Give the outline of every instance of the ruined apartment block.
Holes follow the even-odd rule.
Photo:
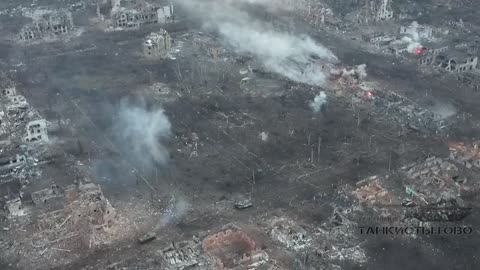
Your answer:
[[[391,1],[389,0],[382,0],[377,12],[377,17],[376,17],[378,21],[382,21],[391,20],[393,17],[393,11],[391,7]]]
[[[145,57],[150,58],[165,58],[171,50],[172,44],[172,40],[170,36],[166,30],[162,29],[158,32],[152,33],[147,36],[143,44],[143,53]]]
[[[20,41],[28,41],[39,40],[47,38],[52,38],[64,35],[73,30],[74,26],[71,12],[66,10],[56,10],[54,11],[43,11],[38,14],[33,14],[33,22],[29,24],[24,26],[21,30],[18,36]]]
[[[36,120],[32,121],[27,124],[26,129],[27,135],[23,138],[24,142],[30,142],[41,141],[48,142],[47,124],[46,120],[42,119],[39,120]]]
[[[103,20],[108,22],[109,26],[118,29],[137,29],[143,25],[162,23],[168,23],[174,19],[173,7],[172,3],[162,6],[157,6],[143,0],[129,0],[125,1],[115,0],[105,0],[97,2],[97,15]]]

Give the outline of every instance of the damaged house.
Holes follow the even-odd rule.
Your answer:
[[[102,20],[107,22],[107,26],[119,29],[138,28],[144,25],[162,23],[166,23],[173,19],[173,5],[170,3],[163,6],[158,6],[143,0],[129,0],[125,1],[115,0],[104,0],[97,3],[97,14]]]
[[[160,31],[153,33],[149,34],[146,38],[143,44],[143,53],[145,57],[150,58],[162,58],[166,57],[171,49],[172,45],[172,40],[170,36],[166,30],[162,29]]]
[[[44,11],[33,14],[33,22],[24,26],[20,31],[18,37],[20,41],[25,41],[38,40],[51,37],[50,38],[67,34],[70,31],[74,29],[74,26],[71,12],[67,10],[57,10],[53,11]]]

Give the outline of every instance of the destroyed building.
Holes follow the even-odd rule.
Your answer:
[[[362,36],[362,40],[364,40],[366,42],[373,43],[385,41],[392,41],[396,39],[396,37],[386,34],[383,32],[374,32],[374,33],[363,35]]]
[[[276,219],[272,222],[272,229],[270,233],[271,237],[276,241],[284,245],[288,248],[297,251],[304,249],[310,245],[311,239],[303,228],[296,224],[292,221],[284,218]]]
[[[216,40],[212,37],[208,35],[206,35],[202,33],[197,33],[193,38],[193,42],[196,47],[205,52],[211,57],[214,59],[222,58],[220,57],[225,56],[227,52],[223,46]]]
[[[48,141],[47,124],[45,120],[43,119],[39,119],[41,120],[36,120],[32,121],[27,124],[26,129],[27,134],[25,138],[24,136],[24,140],[25,142],[44,141]]]
[[[406,43],[397,43],[393,44],[390,44],[388,47],[388,51],[396,56],[400,56],[404,54],[409,53],[411,49],[410,46],[410,44]]]
[[[146,38],[143,44],[143,53],[145,57],[150,58],[162,58],[166,57],[171,49],[172,45],[172,40],[170,36],[166,30],[162,29],[160,31],[153,33],[149,34]]]
[[[202,246],[204,251],[211,256],[212,259],[217,268],[215,269],[235,269],[255,269],[259,266],[265,264],[269,259],[268,254],[258,248],[256,242],[245,233],[238,228],[232,228],[206,237],[202,242]]]
[[[480,92],[480,78],[478,75],[469,73],[459,73],[457,76],[457,80],[459,81],[468,87],[471,88],[472,91],[476,93]]]
[[[74,29],[74,26],[71,12],[67,10],[43,10],[33,14],[32,18],[33,22],[24,26],[20,31],[18,37],[20,41],[26,41],[39,40],[49,38],[54,38],[66,34]]]
[[[405,181],[406,187],[406,193],[411,195],[417,205],[426,205],[437,202],[439,198],[446,199],[455,199],[462,188],[458,181],[461,180],[459,169],[456,165],[446,160],[432,156],[421,162],[406,165],[400,168],[400,171],[406,175]]]
[[[463,165],[468,168],[475,167],[480,169],[480,148],[479,146],[480,142],[477,141],[470,144],[466,144],[463,142],[450,142],[448,143],[450,154],[450,159],[455,162]]]
[[[478,61],[478,57],[461,51],[448,50],[444,53],[437,56],[435,65],[447,71],[454,73],[460,73],[470,71],[477,69]]]
[[[422,50],[420,54],[419,55],[420,57],[418,61],[418,64],[422,66],[431,65],[435,65],[437,56],[448,51],[449,47],[448,45],[442,44],[433,44],[427,43],[422,46]]]
[[[354,3],[357,7],[356,9],[350,12],[344,16],[344,21],[350,24],[357,25],[369,24],[375,22],[388,21],[394,19],[394,12],[391,6],[392,4],[390,0],[376,0],[372,1],[366,0],[359,0]]]
[[[391,20],[393,17],[393,11],[391,7],[391,1],[389,0],[382,0],[382,1],[378,9],[376,18],[377,20],[382,21]]]
[[[165,23],[169,22],[174,19],[173,6],[172,2],[166,5],[160,6],[155,5],[143,0],[129,0],[125,1],[115,0],[104,0],[97,3],[97,15],[103,21],[107,22],[107,26],[119,29],[138,28],[144,25],[150,24]]]
[[[160,253],[162,258],[171,269],[198,269],[194,267],[205,267],[208,263],[203,253],[198,239],[195,239],[192,241],[174,242],[165,248],[162,249]]]

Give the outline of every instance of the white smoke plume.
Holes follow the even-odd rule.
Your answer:
[[[365,64],[361,64],[356,67],[356,71],[360,79],[364,79],[363,78],[367,77],[367,73],[366,69],[367,65]]]
[[[319,112],[323,106],[327,103],[327,97],[325,92],[323,91],[322,91],[317,95],[316,95],[314,99],[310,104],[310,106],[315,113]]]
[[[421,43],[420,44],[421,39],[418,30],[419,25],[415,20],[406,31],[407,35],[395,43],[400,44],[408,44],[407,50],[411,53],[417,53],[418,48],[422,48],[423,47]]]
[[[201,1],[189,0],[180,0],[180,2],[185,9],[191,11],[192,14],[201,15],[201,19],[205,22],[205,27],[211,30],[218,31],[224,42],[238,53],[243,54],[250,54],[256,57],[264,64],[266,68],[273,72],[284,76],[294,81],[314,85],[322,85],[325,81],[326,75],[322,73],[316,59],[326,62],[333,62],[338,61],[336,57],[331,51],[317,43],[307,36],[302,37],[286,33],[283,33],[270,29],[265,25],[251,16],[238,5],[242,3],[253,2],[245,0],[235,4],[230,1],[208,0]]]
[[[165,114],[163,109],[159,108],[148,110],[144,104],[136,105],[123,101],[120,105],[114,118],[113,130],[114,134],[114,138],[119,146],[123,148],[122,152],[127,155],[131,161],[139,162],[134,165],[140,165],[144,168],[150,168],[154,165],[162,165],[166,164],[168,156],[168,152],[162,142],[170,136],[171,132],[171,125]]]
[[[162,215],[160,219],[160,222],[157,227],[160,228],[169,224],[173,223],[177,221],[187,214],[190,207],[189,203],[182,198],[178,198],[176,199],[173,195],[172,197],[165,209],[162,211]]]

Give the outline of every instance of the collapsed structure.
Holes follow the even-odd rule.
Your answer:
[[[163,58],[167,56],[171,49],[172,45],[172,40],[170,36],[166,30],[162,29],[160,31],[149,34],[145,39],[143,43],[143,53],[145,57],[150,58]]]
[[[138,28],[144,25],[162,23],[167,23],[174,20],[173,4],[171,2],[165,5],[159,6],[150,3],[144,0],[129,0],[125,1],[117,0],[99,0],[97,3],[97,16],[106,23],[107,28],[121,29]]]
[[[199,49],[205,52],[211,57],[215,60],[224,57],[227,53],[226,49],[216,40],[212,37],[208,35],[202,33],[198,33],[194,35],[193,40],[194,45]]]
[[[74,29],[74,26],[71,12],[67,10],[62,9],[60,10],[38,10],[32,14],[33,22],[22,27],[18,36],[19,41],[29,41],[46,39],[53,38],[60,36],[64,36]]]
[[[282,244],[288,248],[297,251],[304,249],[310,246],[311,242],[311,238],[307,236],[307,232],[301,227],[289,220],[284,218],[276,219],[272,222],[272,229],[270,233],[271,237],[276,241]]]
[[[254,240],[249,237],[246,233],[236,228],[232,228],[209,236],[202,241],[203,250],[208,254],[214,262],[215,267],[220,270],[227,269],[237,270],[244,269],[253,269],[266,263],[269,258],[267,253],[258,248]]]
[[[426,66],[434,66],[449,72],[456,73],[462,73],[472,71],[477,69],[478,65],[478,56],[469,53],[465,51],[456,50],[452,49],[448,49],[448,46],[443,46],[439,47],[427,48],[423,51],[419,61],[419,65]]]

